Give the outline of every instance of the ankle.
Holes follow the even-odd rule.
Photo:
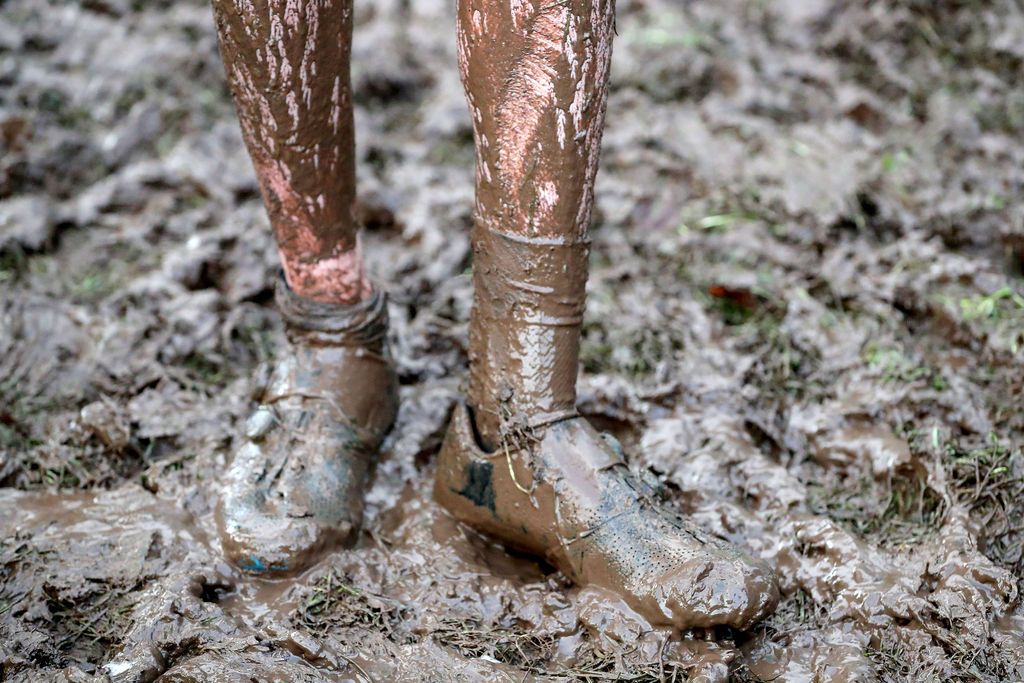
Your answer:
[[[500,447],[507,447],[516,451],[520,450],[531,440],[536,438],[552,425],[581,417],[574,405],[574,393],[572,401],[566,400],[561,407],[553,406],[549,403],[533,405],[519,405],[513,408],[510,401],[484,401],[474,402],[473,395],[480,393],[471,391],[467,397],[466,404],[469,421],[477,443],[484,451],[493,453]]]
[[[324,399],[331,410],[337,412],[360,437],[362,443],[375,445],[394,421],[398,403],[398,376],[387,345],[388,316],[385,293],[372,289],[369,297],[354,304],[325,303],[301,296],[292,290],[283,278],[279,278],[275,294],[276,304],[285,324],[285,332],[290,344],[290,352],[280,356],[261,399],[268,404],[294,395],[303,399]]]
[[[324,347],[346,347],[357,348],[375,355],[388,356],[386,335],[389,326],[385,293],[369,284],[367,294],[354,302],[349,303],[327,302],[306,296],[295,290],[285,276],[278,279],[275,295],[276,306],[285,323],[286,334],[292,342],[302,342]]]
[[[517,430],[546,424],[575,414],[580,332],[584,303],[589,244],[585,239],[535,238],[505,233],[477,224],[473,236],[474,260],[474,299],[470,330],[470,381],[468,398],[482,442],[492,447],[502,442],[503,437]]]
[[[358,245],[354,249],[321,259],[310,261],[290,257],[282,252],[282,263],[287,283],[295,294],[314,301],[331,304],[352,305],[368,299],[372,293],[372,286],[365,269],[360,249]]]

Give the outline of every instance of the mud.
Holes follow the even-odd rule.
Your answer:
[[[476,225],[473,235],[473,304],[469,335],[470,401],[475,425],[487,449],[494,450],[500,443],[517,440],[517,434],[576,415],[576,389],[590,242],[576,238],[546,237],[532,238]]]
[[[8,0],[0,14],[0,593],[0,660],[6,680],[128,680],[230,680],[234,671],[299,680],[663,680],[1004,681],[1024,678],[1020,601],[1022,400],[1021,205],[1024,165],[1020,88],[1024,19],[1015,3],[619,2],[606,128],[596,192],[578,402],[581,414],[618,437],[634,466],[659,480],[671,507],[775,569],[784,595],[776,613],[754,630],[670,632],[645,623],[630,606],[594,589],[574,589],[559,571],[503,550],[455,522],[432,501],[431,486],[444,427],[466,379],[473,172],[472,129],[458,76],[454,8],[443,3],[366,2],[355,6],[352,93],[357,131],[358,215],[368,226],[363,245],[370,273],[387,286],[402,406],[366,500],[364,531],[357,543],[290,581],[260,582],[232,568],[216,551],[215,495],[250,412],[257,365],[285,346],[272,294],[279,263],[220,65],[212,13],[206,3],[53,2]]]

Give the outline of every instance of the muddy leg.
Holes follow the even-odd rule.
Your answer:
[[[477,151],[476,210],[474,233],[474,305],[470,329],[470,383],[468,406],[457,407],[440,455],[435,494],[456,516],[520,548],[543,555],[579,583],[598,585],[620,593],[651,621],[683,628],[721,625],[746,627],[768,614],[778,601],[778,589],[771,570],[663,508],[654,488],[628,471],[620,447],[575,413],[575,389],[588,257],[587,232],[605,108],[613,28],[613,0],[460,0],[458,13],[460,66],[474,124]]]
[[[383,296],[372,288],[364,270],[353,215],[354,190],[354,148],[349,69],[352,11],[351,0],[213,0],[222,53],[242,126],[280,251],[287,282],[279,282],[276,295],[288,337],[288,347],[280,351],[271,378],[260,394],[260,406],[247,422],[245,436],[226,475],[217,513],[225,555],[244,569],[259,572],[290,572],[302,569],[328,547],[353,538],[361,523],[363,490],[378,445],[396,416],[397,383],[386,345],[387,316]]]
[[[477,157],[474,247],[474,315],[471,325],[469,400],[486,443],[493,446],[513,423],[551,421],[574,413],[579,334],[587,272],[589,219],[606,102],[614,16],[612,0],[574,0],[567,2],[528,0],[510,3],[497,0],[462,0],[458,6],[460,67],[474,123]]]
[[[349,63],[352,28],[352,0],[213,0],[221,51],[246,143],[260,184],[289,285],[301,296],[325,302],[351,303],[370,296],[370,284],[363,267],[353,215],[355,192],[353,114],[351,104]]]

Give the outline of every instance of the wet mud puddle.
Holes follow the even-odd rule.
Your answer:
[[[3,590],[7,616],[32,623],[31,611],[51,632],[56,647],[93,633],[97,650],[78,654],[105,661],[91,673],[117,681],[160,680],[228,680],[242,672],[297,676],[296,680],[422,680],[424,673],[461,680],[523,680],[519,662],[506,651],[503,662],[480,651],[491,638],[523,658],[543,654],[570,665],[584,649],[587,627],[609,641],[638,644],[651,661],[684,653],[688,660],[722,666],[702,643],[689,647],[673,641],[671,631],[655,632],[617,597],[597,591],[579,592],[529,559],[512,556],[453,520],[430,500],[408,488],[394,506],[353,551],[339,551],[297,578],[270,580],[248,577],[222,561],[206,527],[179,505],[136,486],[96,494],[40,494],[6,491],[0,497],[0,514],[8,574]],[[69,678],[87,680],[86,670],[66,669]],[[18,637],[6,646],[15,655]],[[105,631],[108,625],[128,632]]]
[[[1014,581],[973,549],[969,532],[955,514],[935,538],[895,553],[868,547],[830,520],[805,510],[806,488],[759,452],[729,419],[703,425],[718,445],[688,453],[680,467],[687,477],[678,480],[691,515],[759,552],[776,566],[789,597],[780,610],[808,610],[808,600],[831,601],[832,613],[814,615],[820,626],[788,635],[784,645],[766,628],[751,634],[655,630],[616,596],[598,589],[576,589],[552,569],[507,552],[452,519],[431,500],[428,476],[417,485],[401,483],[402,436],[397,435],[370,497],[366,530],[356,548],[336,552],[298,578],[268,581],[241,574],[221,559],[211,522],[190,512],[209,508],[206,500],[170,501],[132,484],[100,493],[39,494],[4,490],[0,498],[5,575],[3,590],[5,628],[32,623],[36,632],[21,630],[7,646],[9,658],[44,633],[57,653],[102,662],[91,674],[117,680],[227,680],[244,671],[297,677],[293,680],[421,680],[427,670],[438,680],[542,680],[553,671],[579,677],[616,669],[661,676],[683,671],[693,680],[724,681],[739,670],[754,680],[874,680],[874,665],[864,653],[891,636],[923,648],[934,637],[928,623],[943,611],[972,620],[1010,656],[1023,652]],[[899,463],[903,449],[879,430],[836,426],[847,451],[873,455],[869,462]],[[676,443],[691,416],[677,415],[656,420],[638,440],[652,459]],[[761,516],[715,497],[715,486],[738,475]],[[423,434],[429,419],[406,415],[398,429]],[[64,675],[85,680],[89,671],[71,668]]]

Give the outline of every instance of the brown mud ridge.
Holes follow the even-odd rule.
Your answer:
[[[1024,14],[1012,0],[985,3],[780,1],[771,3],[622,0],[595,217],[579,402],[594,424],[617,435],[642,477],[661,482],[671,508],[776,568],[785,594],[777,613],[749,632],[722,630],[675,633],[652,627],[613,596],[571,587],[560,572],[494,546],[441,511],[431,497],[435,455],[465,379],[473,157],[469,121],[456,71],[453,8],[446,3],[363,2],[357,12],[353,55],[361,206],[372,273],[387,283],[402,406],[367,500],[365,529],[354,550],[336,553],[295,580],[267,583],[243,577],[222,560],[215,540],[213,491],[241,434],[259,364],[280,348],[282,327],[271,305],[276,256],[218,63],[211,11],[203,2],[8,0],[0,16],[0,676],[5,680],[258,680],[1007,681],[1024,679],[1024,613],[1021,609],[1024,407],[1024,106]]]

